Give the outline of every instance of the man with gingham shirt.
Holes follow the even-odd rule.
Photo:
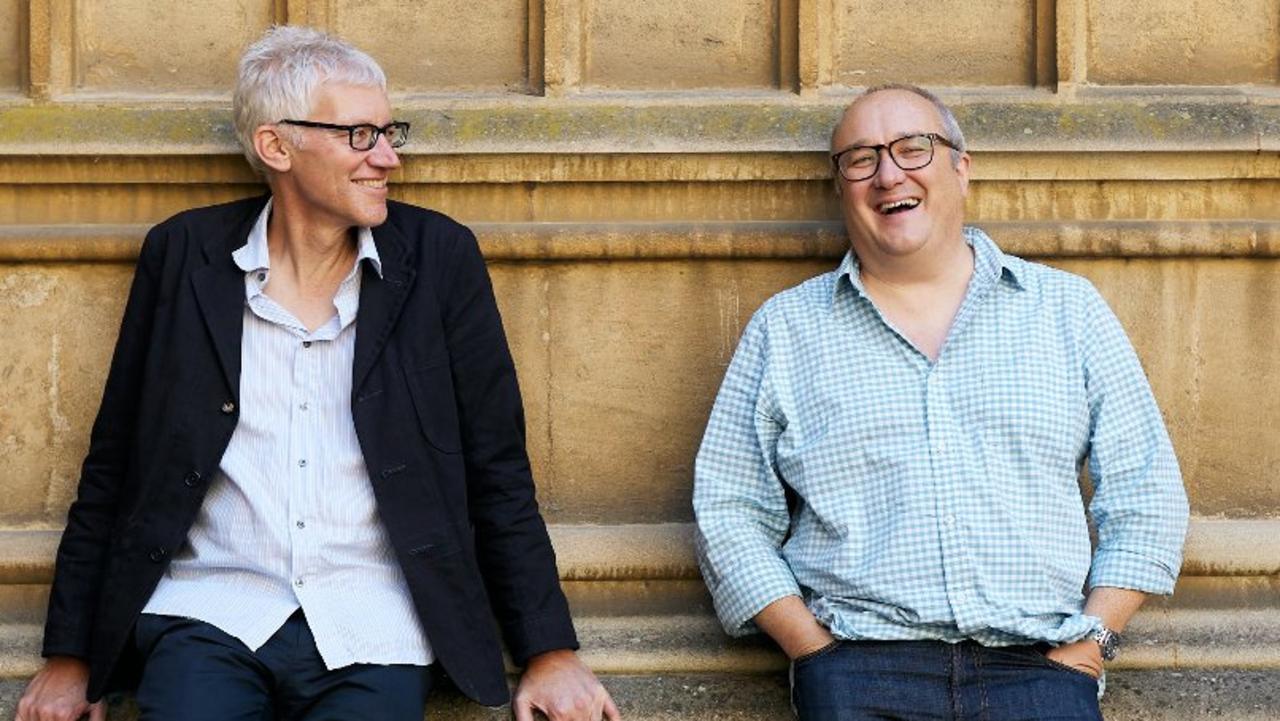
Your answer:
[[[694,500],[700,564],[726,631],[736,636],[762,630],[792,659],[792,701],[801,721],[876,719],[1099,719],[1099,677],[1118,646],[1120,632],[1147,595],[1171,593],[1180,565],[1188,511],[1176,459],[1141,366],[1114,314],[1090,284],[1080,277],[1005,255],[983,231],[962,225],[971,162],[955,117],[935,96],[915,86],[890,85],[869,89],[846,109],[833,133],[831,146],[836,188],[852,248],[837,269],[772,297],[749,322],[716,400],[696,463]],[[1095,491],[1086,511],[1077,477],[1087,461]],[[1089,519],[1097,526],[1098,546],[1091,549]]]

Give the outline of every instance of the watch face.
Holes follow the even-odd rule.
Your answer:
[[[1093,636],[1094,640],[1099,644],[1102,657],[1106,662],[1112,660],[1116,657],[1120,642],[1119,635],[1107,629],[1103,628],[1096,632]]]

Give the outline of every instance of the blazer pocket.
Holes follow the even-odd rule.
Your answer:
[[[441,359],[426,366],[406,370],[406,379],[414,409],[424,436],[431,446],[442,452],[454,454],[462,452],[455,395],[447,359]]]

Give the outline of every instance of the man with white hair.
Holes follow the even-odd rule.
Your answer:
[[[869,89],[846,108],[831,136],[831,166],[851,247],[838,268],[776,295],[758,310],[745,330],[712,411],[694,471],[699,560],[721,621],[731,635],[763,631],[792,659],[793,703],[801,721],[853,721],[868,719],[1098,720],[1102,664],[1116,655],[1120,634],[1147,594],[1170,594],[1179,569],[1188,511],[1176,458],[1141,365],[1116,318],[1096,290],[1083,278],[1004,254],[984,231],[963,225],[971,162],[956,118],[938,98],[917,86],[889,85]],[[1077,480],[1086,462],[1095,492],[1086,511]],[[1091,550],[1088,521],[1096,523],[1098,544]]]
[[[387,200],[387,176],[400,165],[395,149],[407,142],[410,124],[392,119],[383,72],[368,55],[335,38],[307,28],[278,27],[249,48],[241,59],[234,103],[236,129],[248,160],[266,178],[270,195],[181,213],[152,229],[144,242],[79,486],[57,557],[43,650],[48,660],[18,704],[18,721],[102,720],[106,691],[135,687],[142,720],[300,719],[421,721],[434,666],[475,701],[496,706],[509,700],[495,617],[515,663],[525,669],[513,703],[517,720],[530,721],[535,708],[553,719],[581,721],[620,717],[608,694],[575,654],[577,643],[545,526],[535,502],[516,376],[483,260],[471,231],[438,213]]]

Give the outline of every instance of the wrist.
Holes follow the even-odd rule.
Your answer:
[[[525,664],[526,667],[533,666],[542,663],[553,662],[564,659],[577,657],[574,649],[555,649],[544,651],[529,657]]]
[[[832,637],[829,641],[814,648],[811,648],[791,657],[792,663],[799,663],[823,654],[839,645],[840,641]]]
[[[1116,631],[1104,625],[1100,625],[1090,634],[1089,638],[1096,643],[1099,648],[1103,661],[1111,661],[1116,658],[1123,640],[1122,636]]]

